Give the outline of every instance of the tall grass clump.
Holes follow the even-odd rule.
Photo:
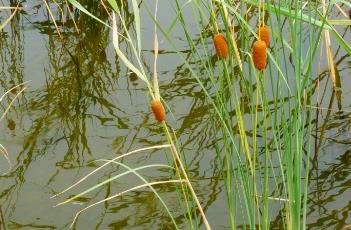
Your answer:
[[[221,0],[209,1],[188,1],[184,6],[177,0],[175,4],[176,13],[192,53],[191,59],[178,52],[179,56],[202,88],[218,119],[214,119],[214,127],[220,126],[223,139],[223,143],[216,148],[218,161],[221,165],[227,192],[228,215],[232,230],[243,225],[251,229],[268,229],[275,226],[284,229],[305,229],[307,204],[309,157],[311,153],[311,91],[316,54],[324,31],[333,29],[325,21],[328,10],[320,14],[321,4],[313,1],[295,1],[275,2],[246,0],[238,2]],[[229,59],[214,63],[210,60],[214,50],[204,32],[210,26],[214,34],[225,33],[229,49]],[[177,49],[168,31],[160,29],[169,43]],[[182,10],[187,7],[191,8],[194,18],[185,17]],[[197,31],[192,35],[193,28],[189,28],[189,21],[196,23]],[[273,39],[268,38],[267,30],[262,32],[262,28],[269,28]],[[208,78],[212,84],[212,88],[204,85]],[[234,27],[239,29],[233,34],[228,28]],[[199,73],[205,69],[206,75]],[[309,49],[303,49],[308,44]]]
[[[213,114],[212,125],[221,139],[215,146],[216,162],[219,166],[225,187],[228,225],[232,228],[265,229],[275,228],[284,229],[305,229],[311,147],[312,98],[313,74],[316,67],[316,54],[323,38],[328,46],[328,62],[330,74],[333,78],[333,66],[332,51],[330,47],[331,34],[347,52],[351,53],[350,47],[330,24],[327,18],[331,5],[314,1],[273,1],[254,0],[232,1],[227,0],[171,1],[176,16],[168,28],[163,28],[152,10],[145,6],[155,24],[154,55],[153,77],[148,76],[141,58],[142,42],[140,13],[137,0],[131,0],[134,13],[135,39],[131,36],[125,24],[125,19],[116,1],[108,0],[113,11],[112,16],[113,45],[120,60],[143,81],[148,90],[150,106],[158,125],[162,126],[166,145],[147,147],[133,152],[145,151],[151,148],[168,148],[172,154],[173,164],[171,174],[173,179],[161,182],[149,182],[136,171],[144,168],[132,168],[117,161],[131,154],[127,153],[112,160],[105,160],[103,165],[60,193],[64,193],[107,165],[113,163],[124,167],[127,171],[97,185],[61,203],[66,203],[127,173],[132,173],[143,181],[141,185],[114,195],[87,207],[78,212],[76,217],[87,209],[129,191],[148,186],[161,201],[173,221],[175,228],[179,228],[167,206],[153,186],[160,183],[180,183],[179,190],[186,209],[189,228],[194,229],[200,228],[196,221],[202,220],[206,229],[210,229],[209,223],[193,188],[180,154],[175,144],[176,140],[167,126],[166,112],[163,105],[167,103],[162,99],[157,76],[158,31],[178,55],[184,66],[202,89]],[[180,52],[173,39],[172,32],[177,23],[183,30],[185,39],[190,51],[190,56]],[[132,51],[133,58],[127,57],[120,48],[120,40],[125,40]],[[84,12],[99,20],[88,12],[75,0],[69,0],[73,5]],[[186,8],[192,11],[191,17],[183,15]],[[144,167],[172,167],[167,165],[149,165]],[[116,19],[122,24],[121,30],[117,30]],[[199,213],[199,218],[194,211],[194,205]]]

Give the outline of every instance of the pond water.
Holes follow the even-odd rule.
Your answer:
[[[76,212],[87,205],[140,183],[134,176],[123,177],[89,194],[71,204],[53,207],[64,199],[92,186],[124,170],[117,167],[108,167],[62,197],[51,199],[50,197],[61,191],[100,165],[97,159],[110,159],[129,151],[166,142],[160,126],[156,124],[149,108],[149,97],[145,84],[128,71],[117,57],[112,46],[110,29],[78,11],[73,13],[80,33],[76,33],[74,23],[65,11],[63,18],[56,4],[50,4],[63,38],[58,34],[43,1],[23,1],[22,8],[0,34],[0,95],[17,84],[29,81],[23,94],[17,99],[0,125],[0,142],[9,152],[12,165],[11,171],[0,177],[0,199],[1,219],[9,229],[66,229],[71,223]],[[321,102],[320,106],[327,109],[316,110],[313,120],[313,153],[311,162],[307,217],[309,229],[340,229],[351,224],[351,109],[351,59],[337,43],[333,43],[334,57],[337,72],[340,77],[342,93],[339,98],[334,95],[326,61],[320,63],[320,73],[314,77],[320,79],[320,85],[314,94]],[[160,39],[160,51],[158,65],[161,93],[174,114],[168,118],[169,125],[176,131],[181,150],[187,160],[190,177],[213,229],[230,229],[228,217],[224,182],[216,160],[214,140],[221,142],[220,133],[212,124],[215,114],[200,87],[166,41]],[[75,225],[76,229],[173,229],[165,210],[150,190],[144,189],[128,194],[95,207],[82,214]],[[151,76],[153,59],[153,23],[143,5],[147,4],[153,9],[153,0],[140,3],[143,35],[143,59]],[[169,162],[164,150],[142,152],[126,159],[122,163],[135,167],[150,164]],[[158,190],[175,216],[180,226],[186,226],[186,218],[179,208],[178,194],[174,186],[159,186]],[[169,26],[175,17],[173,7],[165,1],[160,1],[158,17],[162,26]],[[80,1],[91,12],[108,23],[108,16],[96,1]],[[175,45],[184,53],[190,52],[183,36],[183,30],[178,25],[173,29]],[[156,169],[142,171],[146,178],[151,181],[169,177],[167,171]],[[347,41],[351,42],[351,30],[341,26],[339,31]],[[123,10],[129,19],[127,26],[133,21],[132,7],[127,5]],[[0,22],[4,21],[13,11],[0,9]],[[0,156],[0,173],[7,171],[7,160]],[[1,0],[0,5],[17,5],[13,0]],[[3,110],[12,98],[7,96],[2,103]],[[273,218],[272,226],[279,226],[279,217]],[[130,52],[126,43],[121,43],[126,53]],[[333,17],[343,17],[337,11]],[[197,36],[195,28],[193,36]]]

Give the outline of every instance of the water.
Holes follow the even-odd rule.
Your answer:
[[[92,161],[99,159],[110,159],[120,154],[143,147],[166,143],[160,126],[156,125],[150,112],[148,94],[144,83],[130,74],[116,56],[112,46],[110,30],[87,16],[76,11],[75,17],[80,33],[76,33],[73,21],[68,17],[61,17],[56,4],[50,4],[62,33],[61,40],[42,1],[23,2],[24,9],[12,19],[0,36],[0,90],[1,94],[13,86],[29,80],[28,87],[15,103],[0,125],[0,142],[9,152],[12,165],[11,172],[0,177],[0,205],[2,216],[9,229],[66,229],[71,223],[76,212],[89,204],[142,182],[132,176],[127,176],[88,194],[74,203],[53,208],[57,203],[124,170],[116,167],[108,167],[62,197],[49,199],[54,195],[96,168],[101,163]],[[319,96],[322,106],[333,110],[319,110],[318,119],[313,119],[313,150],[307,216],[309,229],[340,229],[351,224],[351,174],[350,157],[351,151],[350,132],[351,128],[350,71],[350,57],[334,42],[335,60],[342,87],[341,104],[343,112],[339,112],[337,99],[332,92],[332,83],[327,74],[327,64],[322,61],[320,72],[315,75],[320,78],[320,89],[315,91],[315,97]],[[224,183],[220,176],[220,172],[214,149],[214,139],[220,141],[218,132],[210,125],[214,114],[199,86],[167,43],[161,39],[158,67],[162,95],[172,110],[174,117],[169,116],[169,125],[176,131],[189,166],[189,173],[213,229],[229,229]],[[79,217],[75,227],[79,229],[168,229],[172,227],[169,217],[153,193],[147,189],[132,192],[88,210]],[[143,57],[151,76],[153,57],[153,22],[142,6]],[[167,164],[168,160],[164,150],[141,152],[122,161],[132,167],[158,163]],[[164,185],[157,188],[181,226],[186,226],[186,220],[179,207],[178,196],[174,186]],[[162,26],[169,26],[175,15],[171,6],[165,1],[160,1],[159,16]],[[168,173],[160,167],[141,171],[149,181],[168,179]],[[189,52],[181,27],[176,26],[173,31],[177,47],[185,53]],[[108,15],[93,1],[81,1],[90,12],[107,21]],[[1,23],[10,15],[11,10],[0,10]],[[3,173],[7,168],[7,161],[0,156],[0,168]],[[349,29],[342,27],[339,31],[350,42]],[[128,27],[133,19],[130,8],[125,8],[125,13],[130,19],[127,23]],[[272,226],[279,226],[280,221],[278,217],[272,222]],[[3,101],[2,106],[8,105],[9,97]],[[129,53],[128,47],[122,42],[122,47]],[[8,6],[10,2],[2,1],[1,5]],[[148,5],[153,8],[152,2],[147,1]],[[334,17],[343,17],[335,13]],[[196,38],[196,28],[193,32]]]

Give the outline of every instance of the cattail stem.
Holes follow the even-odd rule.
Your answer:
[[[191,184],[184,167],[180,158],[180,156],[174,144],[173,140],[171,136],[168,128],[166,122],[163,122],[163,126],[167,136],[168,142],[169,142],[171,146],[171,150],[174,158],[176,162],[178,162],[181,173],[185,179],[189,189],[192,195],[194,200],[203,219],[204,223],[205,226],[207,230],[211,230],[211,228],[209,224],[205,214],[200,203],[194,190]]]

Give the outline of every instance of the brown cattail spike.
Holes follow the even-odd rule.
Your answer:
[[[267,56],[266,51],[267,47],[265,42],[260,40],[259,41],[255,41],[253,45],[253,49],[252,56],[255,68],[259,70],[262,70],[266,68],[267,60],[266,62]]]
[[[265,42],[267,47],[270,47],[270,31],[268,27],[260,27],[258,32],[260,40],[261,40]]]
[[[351,20],[351,8],[349,11],[349,17]]]
[[[165,120],[166,116],[166,114],[163,104],[158,100],[153,100],[151,103],[151,108],[157,121],[161,122]]]
[[[214,38],[214,44],[217,56],[222,59],[225,59],[227,57],[228,53],[228,47],[225,36],[222,34],[217,34]]]

